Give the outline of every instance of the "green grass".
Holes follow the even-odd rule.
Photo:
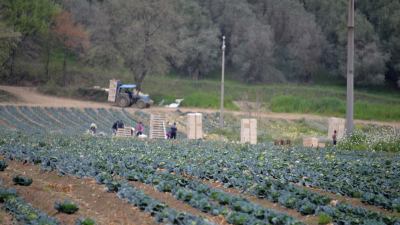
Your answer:
[[[17,99],[17,97],[8,92],[1,90],[0,91],[0,102],[9,102],[16,101]]]
[[[209,93],[201,92],[195,92],[185,96],[185,100],[182,102],[182,106],[194,107],[201,108],[211,108],[216,109],[220,107],[220,97]],[[224,107],[227,109],[234,110],[238,110],[238,107],[233,103],[233,99],[224,99]]]
[[[225,108],[233,110],[238,109],[232,101],[246,101],[259,102],[263,103],[263,109],[275,112],[304,113],[315,114],[327,116],[345,116],[346,87],[337,83],[333,85],[325,84],[312,85],[306,84],[266,84],[250,85],[235,81],[230,80],[231,75],[227,73],[227,79],[225,83]],[[150,94],[156,105],[163,100],[163,104],[168,104],[179,98],[184,98],[183,106],[189,107],[212,108],[216,109],[219,108],[220,88],[220,81],[216,79],[210,79],[195,81],[175,75],[154,75],[146,77],[142,87],[143,92]],[[400,121],[400,92],[392,89],[388,90],[384,88],[356,88],[355,93],[355,118],[362,119],[388,121]],[[109,78],[118,78],[124,83],[133,83],[133,77],[127,69],[108,70],[104,69],[84,67],[81,68],[76,65],[70,65],[69,71],[84,73],[88,77],[84,78],[74,86],[76,91],[80,84],[85,82],[88,86],[99,85],[103,87],[107,87]],[[76,98],[81,98],[83,97],[67,91],[68,95]],[[63,92],[62,88],[57,88],[54,92]],[[114,77],[109,77],[111,73]]]
[[[316,114],[328,116],[334,116],[345,117],[346,109],[346,102],[337,97],[321,97],[303,98],[300,93],[299,96],[286,95],[284,96],[277,96],[272,99],[270,107],[273,112],[305,113],[310,114]],[[368,102],[366,100],[362,100],[355,103],[354,112],[354,116],[356,119],[392,121],[400,120],[400,103],[391,104],[390,101],[386,103]]]

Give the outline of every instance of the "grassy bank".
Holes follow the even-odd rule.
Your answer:
[[[12,102],[18,100],[15,96],[5,91],[1,90],[0,91],[0,102]]]
[[[245,84],[235,81],[227,80],[225,83],[225,108],[233,110],[237,110],[238,108],[233,101],[249,101],[262,103],[262,110],[276,112],[303,113],[344,117],[345,115],[346,88],[344,86],[332,85],[310,85],[288,84],[252,85]],[[173,102],[175,99],[184,98],[183,106],[189,107],[212,108],[217,109],[220,105],[219,101],[220,95],[220,80],[206,80],[194,81],[190,79],[186,79],[176,76],[148,76],[143,84],[143,91],[149,94],[156,104],[162,102],[166,104]],[[372,88],[364,89],[356,88],[355,95],[355,118],[359,119],[389,121],[400,121],[400,92],[394,90],[376,89]],[[58,87],[56,88],[47,88],[47,93],[58,95],[67,95],[71,97],[82,99],[88,99],[87,93],[83,92],[77,93],[78,88],[66,90]],[[128,72],[122,70],[119,78],[125,83],[132,83]],[[108,87],[108,79],[101,78],[91,85],[99,85],[104,87]],[[96,96],[95,100],[102,100],[105,96]]]
[[[232,109],[236,108],[232,102],[244,100],[263,103],[263,109],[267,111],[278,112],[318,114],[319,115],[345,117],[346,107],[346,90],[344,86],[283,84],[269,85],[248,85],[232,81],[226,81],[225,86],[226,100],[225,105]],[[220,83],[216,80],[206,80],[196,81],[174,77],[167,77],[150,77],[145,81],[143,89],[151,94],[151,96],[156,96],[156,103],[162,99],[167,102],[177,98],[185,98],[184,106],[211,108],[219,108]],[[355,92],[355,118],[369,120],[396,121],[400,121],[400,92],[391,90],[384,91],[383,89],[364,88]]]
[[[336,97],[307,98],[296,96],[286,95],[288,96],[277,96],[272,99],[270,107],[272,111],[277,112],[302,113],[309,113],[330,116],[334,116],[345,117],[346,109],[346,102]],[[356,101],[354,108],[354,116],[358,119],[373,120],[396,121],[400,120],[400,106],[397,102],[392,104],[389,102],[385,103],[369,102],[365,100]]]

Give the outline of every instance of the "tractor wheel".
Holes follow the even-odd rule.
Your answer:
[[[140,100],[139,101],[138,100],[136,104],[137,106],[137,107],[141,109],[146,108],[146,103],[144,101]]]
[[[117,105],[120,107],[124,108],[129,106],[130,105],[130,101],[128,97],[126,96],[119,96],[117,99]]]

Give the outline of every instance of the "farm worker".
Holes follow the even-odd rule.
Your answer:
[[[94,135],[95,133],[96,135],[96,131],[97,127],[95,123],[91,123],[90,128],[90,133]]]
[[[122,120],[119,120],[117,124],[117,128],[124,128],[124,124]]]
[[[172,125],[170,129],[170,133],[169,138],[172,139],[176,139],[177,129],[177,127],[175,121],[173,125]]]
[[[136,132],[136,136],[142,135],[144,131],[144,127],[142,122],[139,122],[136,126],[135,128]]]
[[[336,146],[337,142],[337,132],[338,131],[334,130],[334,134],[332,135],[333,145]]]
[[[117,120],[113,125],[112,127],[112,131],[114,135],[116,134],[119,127],[119,122],[121,121]]]

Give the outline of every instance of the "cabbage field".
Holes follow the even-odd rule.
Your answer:
[[[330,148],[317,150],[299,147],[283,148],[267,143],[252,146],[218,142],[194,141],[181,140],[172,142],[165,140],[140,141],[135,139],[115,139],[109,135],[94,137],[83,134],[91,122],[96,122],[100,130],[108,134],[110,125],[114,120],[122,119],[131,124],[135,123],[133,116],[123,110],[103,109],[45,108],[4,106],[0,108],[0,155],[5,173],[8,169],[7,163],[16,162],[37,166],[45,173],[56,172],[58,176],[82,179],[92,178],[97,185],[104,186],[106,192],[115,193],[122,202],[127,202],[147,215],[152,216],[154,223],[167,224],[233,224],[237,225],[276,224],[341,224],[400,225],[400,158],[398,154],[384,152],[346,151]],[[27,203],[11,187],[0,184],[0,204],[12,214],[21,224],[60,224],[56,217]],[[186,211],[143,190],[140,185],[146,185],[159,193],[172,198],[180,204],[191,209]],[[16,205],[16,202],[27,207],[31,215],[25,216],[26,212]],[[81,219],[76,224],[83,224]]]

